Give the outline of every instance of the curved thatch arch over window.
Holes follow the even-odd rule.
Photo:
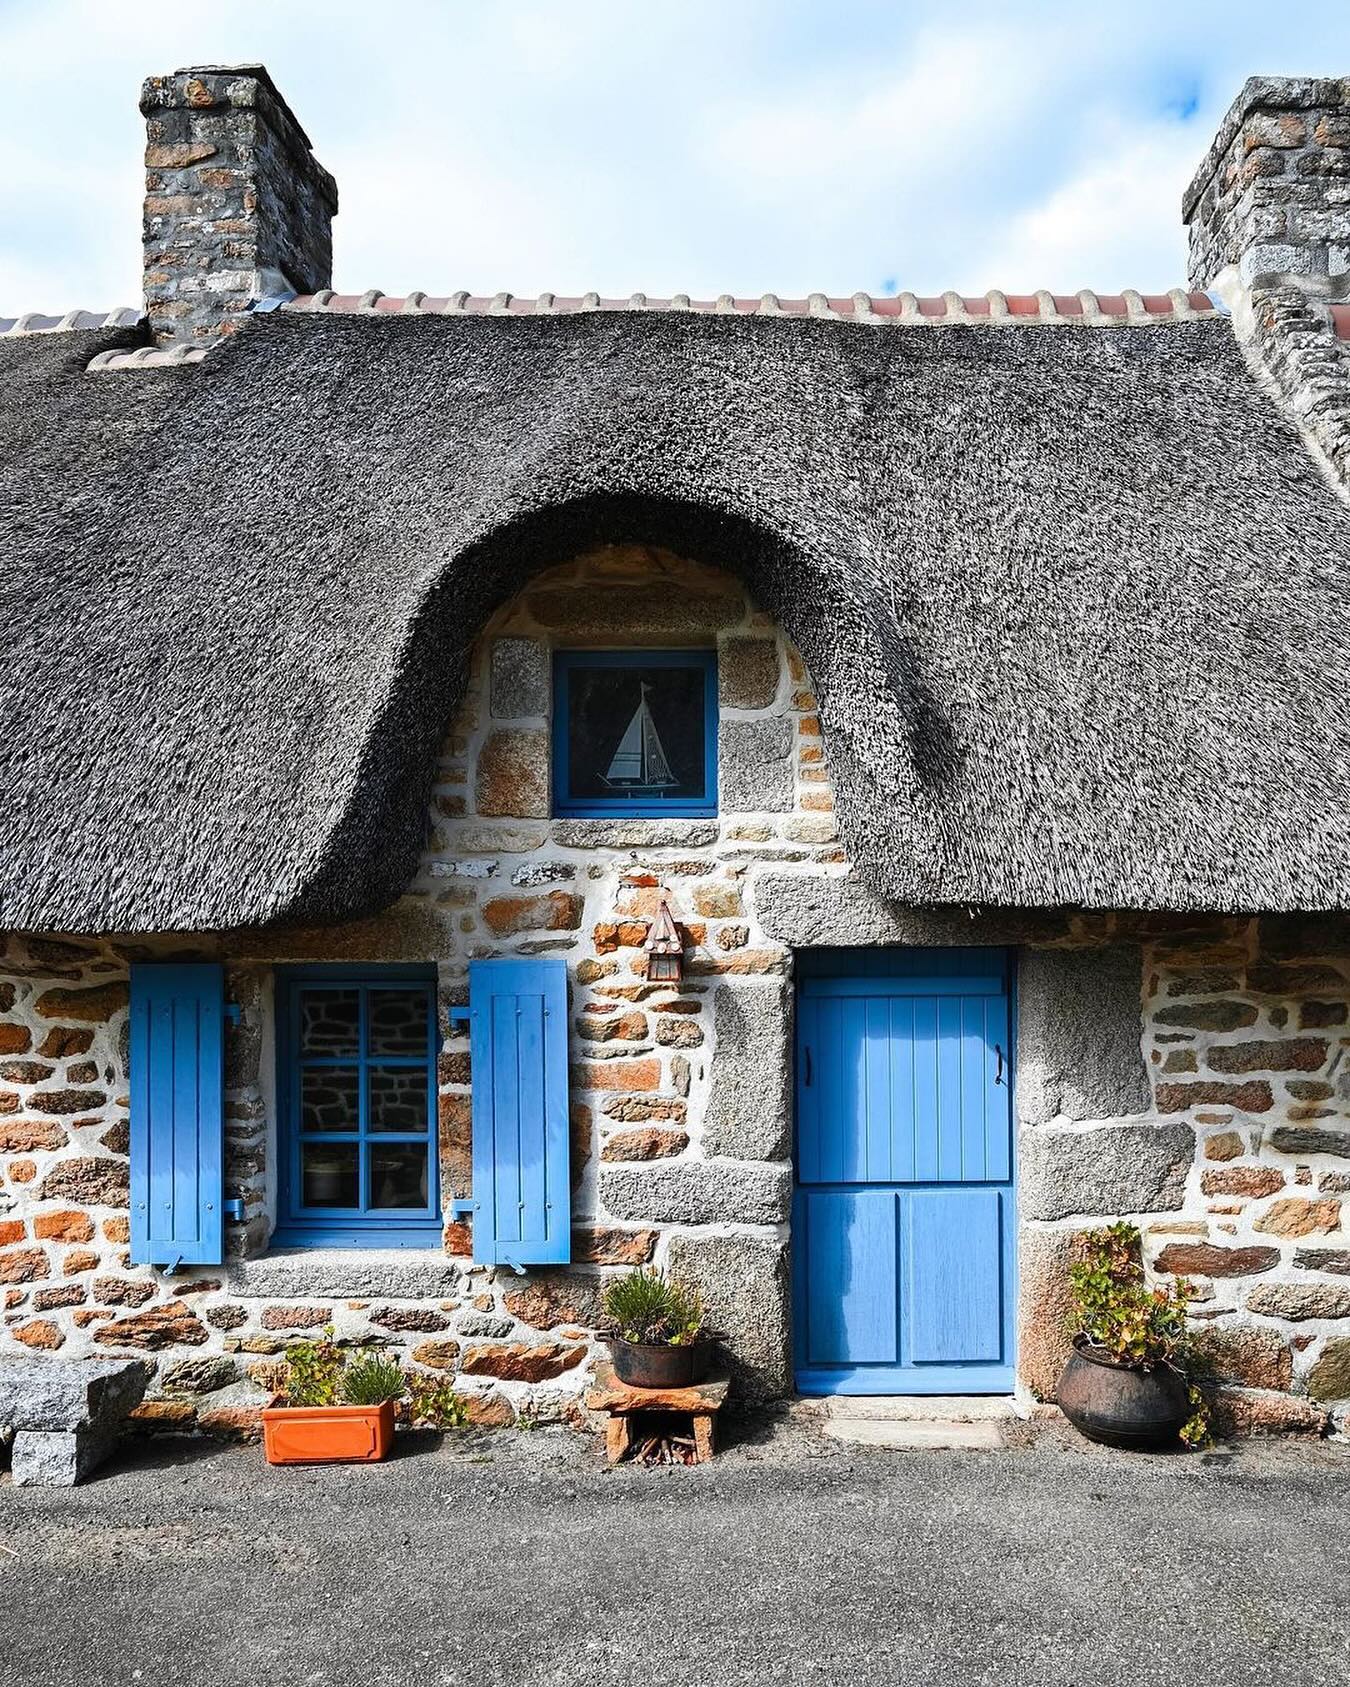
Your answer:
[[[520,513],[438,565],[407,633],[400,676],[363,747],[363,773],[354,783],[358,796],[332,834],[321,872],[291,915],[302,922],[331,917],[333,907],[368,913],[392,899],[411,875],[424,842],[426,797],[435,756],[447,722],[462,699],[469,653],[484,627],[538,575],[571,558],[610,545],[641,545],[724,570],[742,580],[754,603],[788,631],[815,679],[831,755],[849,759],[853,715],[834,720],[829,700],[841,662],[852,656],[869,665],[874,696],[866,714],[874,734],[894,714],[896,696],[917,704],[895,735],[916,770],[926,767],[939,779],[944,761],[939,714],[931,704],[916,707],[923,689],[904,674],[905,644],[897,628],[869,619],[838,585],[849,571],[826,569],[793,543],[737,511],[685,499],[624,494],[596,494]],[[866,687],[855,670],[847,687],[855,709]],[[373,852],[367,832],[378,816],[382,847]],[[865,825],[854,829],[865,847],[874,816]],[[355,876],[364,863],[374,876]]]

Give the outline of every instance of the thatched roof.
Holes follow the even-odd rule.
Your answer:
[[[879,327],[809,318],[598,312],[559,316],[263,315],[197,365],[86,373],[95,352],[137,343],[130,328],[0,339],[0,549],[7,658],[0,694],[0,924],[52,930],[200,929],[354,914],[392,899],[412,874],[435,750],[463,683],[463,655],[489,614],[537,569],[602,541],[652,542],[735,569],[801,648],[819,690],[844,839],[862,874],[905,903],[1311,911],[1350,904],[1350,515],[1250,374],[1224,319],[1121,326]]]

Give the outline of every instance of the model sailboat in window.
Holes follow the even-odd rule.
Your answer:
[[[640,684],[640,701],[614,753],[603,781],[612,788],[633,792],[656,791],[678,785],[661,742],[648,702],[649,684],[644,680]]]

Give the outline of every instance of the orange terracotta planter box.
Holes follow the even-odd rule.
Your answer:
[[[343,1405],[328,1407],[273,1407],[262,1410],[264,1454],[268,1463],[276,1465],[310,1464],[332,1462],[375,1462],[386,1459],[393,1445],[396,1402],[387,1401],[378,1406]]]

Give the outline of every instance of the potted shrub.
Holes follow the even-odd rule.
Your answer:
[[[1151,1288],[1145,1282],[1139,1230],[1126,1222],[1084,1235],[1079,1260],[1070,1267],[1074,1351],[1067,1362],[1058,1390],[1058,1403],[1071,1423],[1089,1439],[1124,1448],[1156,1448],[1182,1441],[1189,1446],[1201,1445],[1209,1436],[1206,1402],[1187,1374],[1187,1309],[1193,1293],[1186,1279]]]
[[[392,1448],[396,1416],[436,1427],[460,1427],[466,1420],[464,1403],[443,1380],[405,1372],[393,1357],[369,1348],[346,1354],[335,1342],[330,1327],[318,1343],[298,1343],[288,1351],[279,1399],[262,1412],[265,1458],[271,1464],[304,1464],[334,1462],[374,1462],[386,1458]]]
[[[609,1283],[604,1294],[604,1309],[611,1328],[600,1333],[610,1346],[616,1377],[626,1385],[653,1388],[682,1388],[704,1381],[720,1336],[706,1328],[701,1298],[657,1270],[637,1269]]]

